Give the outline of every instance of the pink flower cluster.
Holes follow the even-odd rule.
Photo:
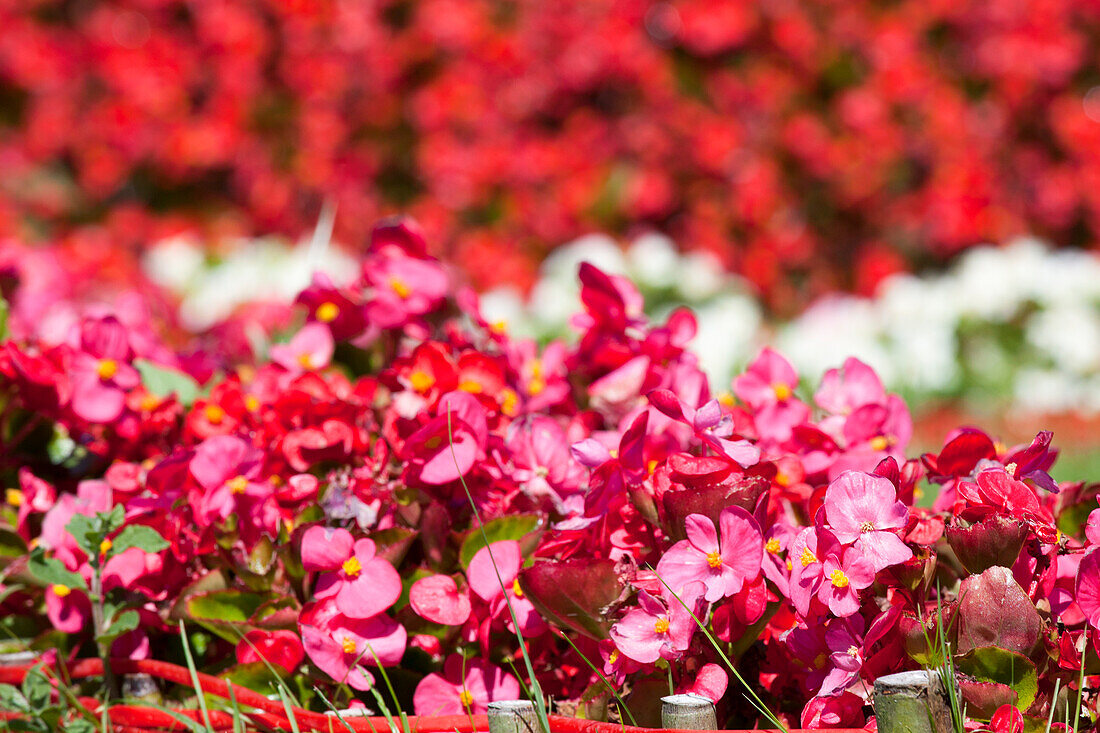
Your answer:
[[[1093,73],[1099,12],[1092,2],[1044,0],[1039,13],[1028,3],[947,2],[802,2],[776,7],[737,0],[592,0],[500,6],[483,0],[357,3],[346,0],[120,0],[74,5],[56,0],[1,3],[0,116],[0,235],[29,231],[46,222],[60,235],[79,227],[81,237],[134,247],[193,222],[212,232],[279,230],[296,236],[312,227],[324,199],[337,205],[339,240],[361,242],[375,219],[399,209],[413,210],[481,284],[529,281],[544,250],[593,230],[627,232],[656,226],[680,241],[715,251],[785,306],[841,285],[868,289],[889,271],[1019,233],[1040,233],[1065,246],[1093,245],[1100,231],[1096,171],[1100,146],[1100,93]]]
[[[1006,447],[975,427],[954,430],[936,455],[906,456],[913,427],[907,406],[864,364],[851,358],[810,388],[780,354],[765,348],[730,385],[710,385],[690,347],[697,325],[686,309],[649,323],[632,283],[583,264],[575,343],[518,341],[480,315],[477,296],[427,253],[419,228],[405,220],[377,226],[359,279],[343,288],[318,277],[286,311],[297,325],[263,357],[221,335],[264,329],[247,311],[178,349],[150,324],[75,303],[67,331],[25,331],[0,347],[0,468],[9,479],[0,517],[6,545],[24,546],[23,556],[1,555],[0,614],[17,619],[26,646],[80,650],[99,602],[137,613],[137,623],[111,644],[115,656],[157,657],[177,651],[180,619],[190,626],[198,667],[256,685],[261,659],[345,705],[372,705],[382,670],[394,681],[401,707],[426,715],[484,712],[490,701],[520,697],[530,666],[546,694],[599,717],[615,699],[600,678],[610,679],[635,721],[655,724],[654,700],[671,686],[715,699],[726,728],[760,724],[726,662],[793,728],[873,726],[868,690],[879,675],[940,664],[950,652],[972,727],[1006,732],[1064,714],[1055,689],[1082,694],[1084,713],[1095,715],[1100,633],[1100,487],[1054,481],[1052,434],[1043,431],[1028,445]],[[100,563],[72,528],[113,510],[125,528],[147,526],[168,541],[165,549],[110,551],[122,533],[103,538]],[[14,277],[14,317],[23,329],[27,282]],[[14,273],[35,270],[17,259]]]

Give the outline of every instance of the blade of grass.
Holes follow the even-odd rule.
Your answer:
[[[508,596],[494,556],[490,547],[489,556],[513,624],[514,631],[520,646],[530,681],[537,715],[543,733],[551,733],[546,708],[546,700],[534,671],[527,645],[520,628],[517,615]],[[491,544],[485,530],[484,523],[460,468],[454,446],[452,419],[452,412],[448,404],[446,415],[449,446],[453,461],[459,474],[459,479],[471,507],[486,548]]]
[[[313,688],[323,702],[330,710],[335,718],[344,725],[350,733],[357,733],[350,724],[342,717],[341,713],[324,694],[318,687],[314,686]],[[377,733],[370,718],[367,719],[373,733]]]
[[[181,618],[179,625],[183,649],[193,687],[196,693],[199,707],[206,725],[209,730],[213,730],[210,716],[206,705],[205,694],[202,689],[194,662],[186,632],[186,628],[183,620]]]
[[[233,713],[233,727],[234,733],[243,733],[243,724],[241,720],[241,712],[237,701],[233,684],[231,680],[227,680],[227,688],[229,695],[230,702]]]
[[[293,733],[301,733],[293,710],[294,706],[291,702],[290,697],[281,685],[276,686],[277,691],[286,713],[287,719],[290,723]]]
[[[632,726],[637,727],[637,723],[629,709],[625,704],[615,687],[602,671],[593,664],[580,650],[566,634],[560,633],[560,638],[564,639],[574,650],[579,656],[610,690],[621,710],[629,719]]]

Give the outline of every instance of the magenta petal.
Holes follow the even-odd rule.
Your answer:
[[[386,560],[376,559],[363,566],[357,576],[342,583],[336,594],[336,604],[341,613],[353,619],[362,619],[371,617],[383,612],[395,603],[401,594],[401,581],[397,572]]]
[[[118,418],[125,406],[125,393],[111,384],[105,383],[93,374],[75,376],[73,380],[74,389],[71,402],[73,411],[82,419],[94,423],[108,423]]]
[[[685,519],[686,534],[687,538],[696,549],[704,553],[718,551],[719,547],[718,536],[716,529],[712,520],[702,514],[691,514]]]
[[[451,433],[453,440],[449,440],[444,436],[441,448],[432,455],[424,462],[419,478],[426,484],[439,485],[454,481],[470,471],[477,459],[478,447],[474,436],[467,431],[458,429],[455,425]]]
[[[619,651],[630,659],[647,664],[655,662],[660,658],[660,650],[664,640],[654,631],[657,618],[640,609],[633,609],[611,628],[610,635]]]
[[[461,689],[438,674],[432,673],[423,678],[416,688],[413,699],[416,716],[432,716],[459,715],[465,713],[460,699]]]
[[[1100,628],[1100,553],[1094,550],[1084,557],[1079,566],[1075,586],[1076,602],[1085,616],[1089,624],[1095,628]]]
[[[301,547],[303,568],[308,571],[315,571],[334,570],[340,567],[342,563],[352,557],[353,545],[353,538],[348,530],[341,528],[330,528],[319,526],[314,526],[306,530],[302,537]]]
[[[434,575],[417,580],[410,589],[410,604],[415,612],[423,618],[434,623],[452,626],[458,626],[466,621],[471,611],[471,603],[468,595],[459,593],[454,579],[446,575]]]
[[[896,535],[890,532],[881,531],[863,533],[856,542],[854,548],[862,554],[870,563],[876,572],[890,566],[902,563],[913,557],[913,551]]]
[[[682,540],[664,553],[656,568],[657,575],[666,587],[686,602],[693,600],[684,596],[685,589],[690,583],[705,582],[710,577],[711,571],[706,554],[695,548],[689,540]]]
[[[473,557],[467,570],[467,576],[470,587],[479,597],[486,601],[492,600],[511,587],[519,571],[522,561],[522,556],[519,543],[513,540],[506,540],[493,543],[479,550]]]

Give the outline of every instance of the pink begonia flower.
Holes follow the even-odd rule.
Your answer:
[[[353,542],[350,533],[344,529],[333,529],[316,526],[307,529],[302,538],[302,566],[309,571],[322,571],[314,589],[314,597],[318,599],[334,598],[336,607],[340,613],[354,619],[368,618],[380,613],[394,604],[400,596],[402,588],[400,577],[392,565],[384,559],[375,556],[375,543],[366,537]]]
[[[495,619],[503,619],[506,626],[513,630],[512,613],[519,624],[521,632],[526,636],[537,636],[549,629],[546,622],[536,610],[530,600],[525,597],[518,583],[518,576],[522,561],[519,543],[513,539],[493,543],[480,549],[471,560],[467,573],[470,587],[478,597],[490,604],[490,617],[482,622],[481,634],[487,635],[491,621]]]
[[[479,460],[483,459],[488,441],[488,419],[485,409],[475,396],[462,391],[455,391],[442,396],[436,409],[437,416],[410,436],[404,446],[405,456],[417,473],[421,482],[431,485],[440,485],[452,482],[467,474]]]
[[[819,526],[805,528],[799,531],[790,544],[789,557],[791,561],[791,574],[789,582],[789,596],[798,614],[803,617],[809,616],[811,605],[825,579],[823,560],[828,553],[840,551],[840,543],[828,529]]]
[[[749,365],[745,372],[733,380],[733,393],[754,411],[754,422],[762,438],[781,442],[790,438],[792,429],[796,426],[807,421],[810,416],[809,407],[794,396],[798,381],[798,376],[792,365],[782,356],[770,348],[764,348],[754,361]]]
[[[860,610],[859,591],[870,586],[875,581],[874,565],[853,548],[848,548],[839,553],[829,553],[822,562],[822,574],[823,580],[818,591],[818,599],[828,607],[831,613],[840,617],[850,616]]]
[[[690,514],[685,521],[687,539],[676,543],[663,555],[657,566],[657,574],[668,587],[687,602],[693,599],[683,596],[687,585],[699,580],[705,588],[704,599],[712,603],[739,592],[744,584],[753,580],[760,574],[763,557],[763,542],[758,523],[748,512],[738,507],[728,507],[719,514],[720,539],[712,520],[701,514]]]
[[[876,572],[909,559],[914,555],[893,530],[904,529],[910,513],[904,503],[898,501],[895,487],[888,479],[870,474],[850,471],[841,475],[828,486],[824,500],[824,508],[830,528],[841,543],[854,543],[860,554],[870,560]]]
[[[407,635],[404,627],[388,616],[381,613],[368,618],[354,618],[340,613],[333,603],[322,602],[307,605],[300,614],[299,627],[305,651],[316,666],[338,682],[345,683],[358,690],[368,690],[375,680],[365,666],[394,665],[400,662],[406,649]]]
[[[431,622],[451,626],[459,626],[467,620],[471,612],[471,605],[469,594],[465,591],[460,593],[454,579],[447,575],[438,574],[419,579],[411,587],[409,596],[410,606],[421,617]]]
[[[320,323],[311,322],[302,327],[289,343],[272,345],[270,349],[271,360],[293,374],[299,374],[303,372],[321,370],[328,366],[334,353],[334,341],[330,328]]]
[[[65,585],[55,584],[46,587],[45,597],[47,617],[56,630],[66,633],[76,633],[82,631],[87,625],[91,618],[91,604],[87,595],[83,590],[71,588]]]
[[[564,497],[577,491],[587,474],[579,463],[573,460],[567,435],[557,421],[549,417],[541,416],[532,419],[525,429],[516,431],[508,443],[515,467],[511,475],[526,495],[537,501],[548,499],[559,511]]]
[[[863,405],[884,403],[887,395],[880,378],[870,366],[853,357],[849,357],[840,368],[833,368],[826,371],[814,396],[815,403],[829,413],[836,415],[848,415]]]
[[[864,660],[864,642],[862,636],[864,621],[860,615],[828,620],[825,635],[825,641],[830,653],[829,659],[833,667],[826,675],[817,694],[821,696],[835,695],[847,689],[859,679]]]
[[[1078,568],[1075,589],[1075,601],[1088,622],[1092,627],[1100,629],[1100,552],[1093,550],[1082,559]]]
[[[731,417],[723,413],[718,400],[710,400],[695,410],[670,390],[658,389],[649,392],[647,398],[656,409],[666,416],[691,427],[696,437],[711,447],[718,453],[726,456],[744,468],[752,466],[759,462],[761,455],[760,448],[746,440],[728,440],[733,433],[733,426]]]
[[[651,664],[662,658],[675,659],[689,647],[695,628],[695,620],[681,602],[673,599],[667,608],[661,601],[643,590],[638,596],[639,607],[631,610],[610,629],[610,636],[620,653],[640,663]],[[693,597],[702,596],[702,587],[686,591]],[[689,607],[695,605],[684,598]]]
[[[415,713],[419,716],[437,716],[487,713],[489,702],[501,700],[514,700],[520,697],[520,685],[516,678],[482,659],[465,660],[459,655],[453,654],[445,661],[442,675],[435,673],[427,675],[417,686],[413,700]]]
[[[279,517],[278,510],[273,500],[274,488],[270,483],[260,480],[264,453],[238,436],[215,436],[205,440],[197,447],[189,465],[191,474],[205,491],[194,501],[196,518],[204,525],[226,520],[233,513],[247,518],[248,522],[241,522],[241,526],[274,534]]]
[[[447,292],[448,279],[439,263],[432,260],[418,259],[394,252],[389,256],[373,256],[364,261],[363,278],[373,289],[365,310],[367,319],[371,325],[383,329],[398,328],[407,324],[410,320],[428,313],[440,304]]]
[[[100,319],[88,319],[81,325],[80,344],[81,350],[74,355],[71,367],[72,396],[71,404],[74,414],[89,422],[102,423],[112,422],[121,415],[125,407],[126,394],[141,383],[140,374],[130,364],[133,354],[129,342],[126,328],[113,316]]]
[[[998,708],[991,717],[988,728],[991,733],[1024,733],[1025,727],[1024,719],[1022,713],[1014,704],[1006,703]]]
[[[813,697],[803,708],[800,719],[802,729],[844,728],[853,729],[863,728],[865,723],[863,711],[865,699],[851,692],[844,692],[835,696]]]

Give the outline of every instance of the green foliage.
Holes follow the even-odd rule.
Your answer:
[[[174,394],[179,402],[186,407],[194,403],[202,394],[202,390],[197,382],[189,375],[181,371],[158,365],[140,358],[134,360],[133,365],[139,372],[144,386],[152,394],[163,399]]]
[[[496,518],[485,523],[482,531],[472,530],[463,540],[460,550],[460,558],[463,568],[467,568],[478,551],[490,544],[501,541],[512,540],[520,541],[524,556],[529,553],[538,542],[536,530],[540,529],[540,516],[532,514],[518,514]]]

